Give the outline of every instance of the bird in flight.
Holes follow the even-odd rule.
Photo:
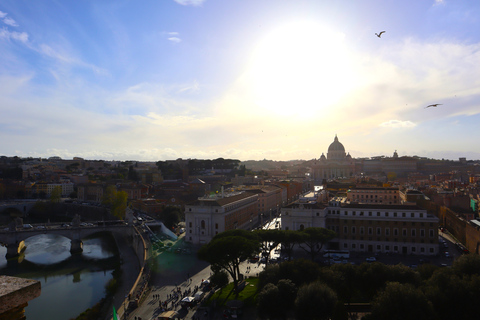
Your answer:
[[[381,38],[381,35],[387,31],[381,31],[381,32],[377,34],[376,32],[375,34],[376,36],[380,38]]]
[[[429,105],[426,107],[425,108],[433,107],[437,107],[439,105],[443,105],[441,104],[432,104],[430,105]]]

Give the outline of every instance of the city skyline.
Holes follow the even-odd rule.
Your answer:
[[[47,157],[148,161],[195,158],[200,159],[231,158],[243,161],[269,159],[281,161],[319,158],[328,148],[336,134],[351,157],[391,156],[396,149],[399,155],[458,160],[461,156],[471,160],[480,159],[478,140],[480,113],[480,8],[479,2],[439,0],[391,2],[372,0],[355,3],[344,1],[322,3],[314,0],[280,2],[271,0],[234,2],[215,0],[173,0],[136,2],[94,1],[55,3],[43,0],[32,2],[7,0],[0,3],[0,120],[0,156]]]

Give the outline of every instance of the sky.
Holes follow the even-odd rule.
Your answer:
[[[1,0],[0,5],[0,156],[49,157],[151,161],[195,158],[199,159],[232,158],[242,160],[310,160],[326,154],[336,135],[351,157],[392,156],[396,149],[400,156],[418,156],[439,159],[480,160],[480,0],[366,0],[362,1],[278,0],[101,0],[68,1],[52,0]]]

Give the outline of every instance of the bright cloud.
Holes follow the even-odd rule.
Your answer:
[[[410,121],[391,120],[380,124],[381,127],[400,128],[411,128],[416,126],[416,124]]]
[[[168,40],[171,41],[175,43],[177,43],[181,42],[181,39],[177,37],[169,37]]]
[[[177,3],[181,5],[188,6],[200,6],[207,0],[173,0]]]

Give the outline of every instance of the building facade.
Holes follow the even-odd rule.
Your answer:
[[[281,220],[282,230],[300,230],[310,227],[321,227],[330,229],[336,232],[337,237],[328,243],[328,248],[353,252],[386,253],[397,253],[419,255],[435,255],[439,253],[438,236],[439,219],[425,210],[415,205],[386,204],[364,203],[366,204],[349,203],[345,197],[331,199],[328,203],[323,204],[314,200],[306,200],[302,199],[282,209]]]
[[[242,229],[251,230],[258,222],[258,195],[247,192],[242,192],[229,195],[214,195],[199,198],[192,203],[185,206],[185,229],[186,227],[185,241],[194,244],[204,244],[209,242],[215,235],[224,231],[235,229]]]
[[[399,189],[398,187],[357,187],[347,190],[347,201],[350,202],[361,203],[384,204],[401,204],[401,199]]]

